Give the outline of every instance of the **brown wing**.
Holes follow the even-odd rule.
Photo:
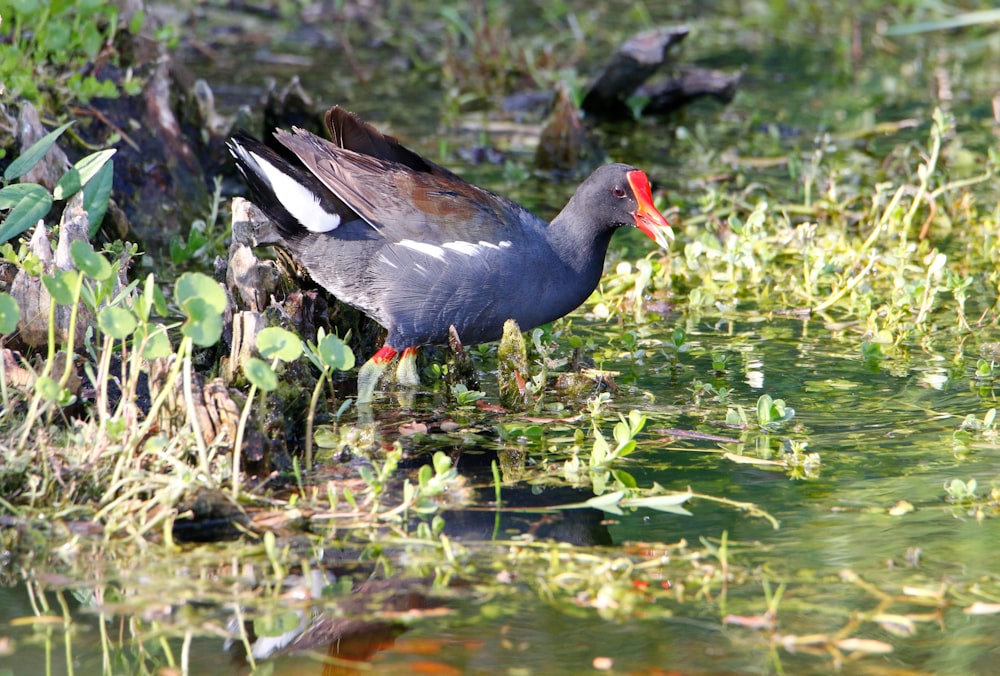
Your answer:
[[[293,153],[317,179],[390,242],[413,239],[428,243],[440,243],[458,240],[476,242],[483,240],[491,242],[516,237],[523,225],[536,220],[523,207],[505,198],[470,184],[451,173],[415,171],[408,165],[341,147],[295,127],[291,133],[281,130],[275,132],[276,139]],[[349,140],[352,144],[361,143],[352,131]],[[338,138],[344,140],[342,133],[338,131]],[[378,135],[383,142],[388,137]]]
[[[382,133],[353,113],[335,105],[325,113],[325,125],[334,144],[342,148],[364,155],[401,164],[421,173],[428,173],[460,180],[456,174],[428,160],[401,144],[395,137]]]

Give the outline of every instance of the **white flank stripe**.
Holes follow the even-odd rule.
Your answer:
[[[399,245],[431,256],[439,260],[443,261],[445,252],[442,248],[436,245],[406,239],[399,241]]]
[[[499,247],[503,248],[507,248],[511,246],[512,244],[510,241],[504,240],[500,242],[499,243]]]
[[[332,231],[341,224],[341,217],[337,214],[328,212],[321,207],[319,197],[287,175],[265,159],[257,154],[250,152],[264,176],[270,185],[276,197],[287,211],[304,227],[311,232],[320,233]]]
[[[466,241],[454,241],[445,243],[442,246],[446,248],[468,256],[475,256],[480,254],[481,250],[481,245]]]

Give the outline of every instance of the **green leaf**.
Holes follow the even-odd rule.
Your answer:
[[[628,440],[624,445],[620,446],[616,449],[614,454],[616,458],[623,458],[631,454],[635,451],[636,447],[636,440]]]
[[[440,451],[436,451],[432,459],[435,473],[440,476],[446,474],[451,469],[452,463],[452,459],[445,453]]]
[[[314,438],[314,442],[317,447],[323,449],[336,448],[340,448],[341,444],[341,437],[339,433],[335,433],[330,426],[321,426],[315,431]]]
[[[100,170],[104,165],[115,153],[117,149],[105,149],[91,154],[81,159],[65,174],[59,180],[53,191],[53,199],[58,200],[67,199],[85,186]]]
[[[120,340],[126,338],[134,332],[137,326],[137,320],[135,316],[132,312],[125,308],[114,306],[105,306],[98,314],[98,325],[101,331],[112,338]]]
[[[426,488],[433,476],[433,471],[430,465],[422,465],[418,471],[418,483],[421,488]]]
[[[591,453],[590,466],[599,466],[605,462],[610,452],[610,448],[605,438],[599,431],[595,430],[593,448]]]
[[[191,299],[200,299],[205,307],[213,310],[221,314],[224,310],[226,305],[226,298],[225,293],[218,282],[203,273],[189,272],[180,276],[175,285],[175,298],[182,311]]]
[[[758,399],[756,407],[758,422],[761,425],[767,425],[771,420],[771,406],[773,401],[770,395],[762,394]]]
[[[692,497],[692,492],[683,493],[636,498],[629,499],[625,501],[625,505],[631,507],[645,507],[654,510],[682,515],[690,516],[692,513],[680,506]]]
[[[142,292],[135,297],[133,303],[133,309],[139,319],[143,323],[148,322],[153,306],[153,300],[152,295],[155,284],[155,278],[153,273],[148,273],[145,279]]]
[[[128,33],[131,35],[138,35],[143,25],[145,17],[144,10],[138,10],[132,17],[128,26]]]
[[[285,329],[276,326],[263,329],[257,335],[257,347],[261,355],[268,359],[277,358],[285,362],[290,362],[299,358],[302,353],[302,341],[297,335]]]
[[[68,306],[73,304],[76,301],[75,292],[79,278],[79,274],[76,270],[57,271],[52,275],[43,275],[41,279],[44,285],[58,305]]]
[[[197,297],[188,299],[182,308],[188,318],[181,330],[183,335],[190,338],[194,344],[203,347],[214,345],[221,337],[223,325],[221,311],[218,311],[202,298]]]
[[[0,334],[11,334],[16,330],[20,317],[20,310],[17,302],[10,294],[4,293],[0,293]]]
[[[222,314],[226,305],[226,296],[220,285],[210,277],[202,273],[185,273],[177,281],[175,288],[175,299],[188,320],[182,327],[182,334],[190,338],[197,345],[205,347],[215,344],[222,335]]]
[[[83,206],[88,215],[90,226],[90,237],[93,238],[97,233],[107,209],[112,191],[114,171],[114,161],[107,161],[88,184],[84,188]]]
[[[335,370],[346,371],[352,369],[355,364],[355,356],[348,344],[336,335],[331,334],[324,337],[319,343],[317,350],[321,360],[326,367]]]
[[[37,378],[34,384],[35,391],[45,402],[54,402],[59,399],[60,389],[58,382],[47,376],[42,376]]]
[[[269,364],[258,358],[251,358],[247,363],[244,369],[246,375],[249,381],[259,389],[268,392],[272,391],[277,388],[278,382],[277,376]]]
[[[162,290],[159,286],[152,282],[152,275],[150,275],[152,291],[147,295],[152,298],[152,306],[157,315],[161,317],[167,317],[170,311],[165,297]]]
[[[172,348],[165,328],[161,326],[151,328],[147,326],[144,345],[142,355],[144,359],[150,360],[168,357],[172,352]]]
[[[617,447],[621,447],[628,442],[631,436],[627,422],[623,420],[615,424],[613,431],[613,435]]]
[[[25,151],[8,166],[4,173],[4,180],[11,181],[21,177],[37,165],[62,133],[74,123],[69,122],[47,134]]]
[[[627,488],[634,489],[638,487],[638,484],[634,476],[629,473],[622,470],[614,469],[610,471],[617,481]]]
[[[3,187],[0,191],[0,209],[4,210],[13,208],[25,197],[45,189],[44,187],[33,183],[17,183]]]
[[[623,511],[620,509],[619,504],[626,492],[620,490],[603,495],[597,496],[586,501],[580,506],[585,506],[594,508],[617,515],[622,515]]]
[[[644,427],[647,421],[646,416],[637,410],[634,409],[629,412],[628,417],[629,426],[633,436],[641,431]]]
[[[94,250],[89,243],[81,240],[71,242],[70,249],[72,260],[79,270],[92,279],[102,281],[110,277],[112,273],[112,267],[106,258]]]
[[[21,188],[21,198],[8,214],[0,226],[0,242],[5,242],[17,236],[36,225],[38,221],[47,215],[52,205],[52,197],[44,187],[34,184],[24,184],[26,188]],[[15,186],[8,186],[0,192],[5,192]]]

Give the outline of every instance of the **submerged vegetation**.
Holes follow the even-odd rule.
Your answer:
[[[996,408],[1000,184],[995,136],[1000,117],[958,103],[1000,84],[960,63],[976,50],[995,57],[995,37],[975,46],[932,36],[940,63],[931,100],[899,89],[919,60],[881,28],[858,48],[852,31],[873,29],[864,9],[822,14],[821,2],[791,22],[800,28],[818,22],[832,59],[812,56],[805,69],[830,68],[811,93],[835,86],[868,94],[881,68],[881,100],[856,109],[828,94],[820,123],[806,107],[765,108],[767,68],[751,68],[746,103],[601,132],[610,154],[630,154],[668,185],[656,193],[678,233],[671,255],[616,253],[599,288],[575,314],[497,346],[472,347],[480,383],[458,378],[464,365],[440,355],[423,370],[424,391],[394,394],[372,412],[349,401],[357,333],[303,330],[272,313],[243,366],[231,364],[233,298],[207,270],[225,244],[217,226],[222,181],[205,220],[161,254],[95,235],[112,196],[114,148],[87,148],[51,187],[24,178],[72,126],[69,116],[33,146],[7,150],[0,196],[3,273],[0,283],[0,577],[18,599],[0,632],[0,662],[87,664],[106,673],[190,670],[199,639],[212,639],[200,662],[223,666],[222,641],[256,669],[285,649],[334,666],[373,655],[326,649],[365,634],[388,644],[405,629],[425,640],[432,669],[480,670],[515,664],[539,673],[671,665],[745,672],[810,673],[867,661],[922,668],[931,645],[941,672],[986,673],[984,652],[945,655],[965,631],[990,635],[1000,610],[1000,578],[991,549],[1000,503]],[[588,58],[580,34],[603,15],[547,2],[540,23],[559,34],[546,47],[498,2],[477,12],[414,9],[411,26],[444,26],[443,37],[416,45],[409,30],[397,46],[416,72],[440,72],[441,114],[452,132],[511,92],[584,77],[564,65]],[[136,92],[131,74],[116,85],[59,75],[116,57],[116,33],[139,30],[143,16],[124,24],[112,10],[77,1],[64,8],[5,7],[0,68],[7,110],[23,101],[78,101]],[[366,24],[373,46],[354,47],[345,31],[335,37],[355,65],[350,92],[379,91],[356,59],[376,56],[405,10],[388,2]],[[499,166],[468,166],[466,173],[501,192],[534,174],[514,147]],[[782,19],[770,9],[746,18],[734,37],[745,56]],[[930,8],[913,7],[906,21],[876,5],[867,10],[894,25],[933,26]],[[565,647],[570,629],[608,638],[605,644]],[[412,668],[414,657],[403,651],[380,658],[386,671]],[[705,17],[706,50],[722,40]],[[443,133],[438,146],[448,156],[458,133]],[[638,5],[631,20],[663,21]],[[34,61],[45,66],[32,81],[21,76]],[[717,657],[687,655],[686,641]],[[526,201],[559,202],[526,189]],[[553,43],[573,57],[555,60]]]

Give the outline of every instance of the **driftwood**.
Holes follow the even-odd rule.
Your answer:
[[[480,388],[475,366],[469,353],[464,347],[454,326],[449,326],[449,347],[451,351],[448,368],[446,381],[450,388],[456,385],[463,385],[469,390],[476,390]]]
[[[198,370],[192,368],[190,409],[194,414],[204,444],[231,447],[235,439],[241,410],[239,401],[220,377],[206,379]],[[165,403],[158,412],[157,421],[160,429],[171,435],[182,432],[189,423],[189,405],[185,395],[184,378],[178,378],[172,391],[168,393]],[[251,426],[244,435],[243,455],[249,463],[258,463],[265,459],[267,443],[262,434]],[[151,395],[155,398],[165,385],[174,357],[168,359],[160,359],[151,363],[149,379]]]
[[[226,289],[229,301],[224,319],[224,338],[229,343],[230,351],[228,357],[223,359],[222,373],[226,382],[234,382],[249,359],[256,355],[256,338],[259,331],[267,326],[264,312],[280,287],[280,272],[273,261],[261,261],[252,249],[257,245],[281,241],[271,223],[258,209],[245,199],[235,198],[232,204],[232,240],[226,266]]]
[[[34,231],[28,249],[39,259],[44,275],[75,268],[70,255],[70,245],[75,241],[88,242],[89,220],[83,205],[83,193],[79,192],[70,201],[65,209],[60,223],[58,242],[54,253],[44,224],[40,222]],[[42,347],[48,344],[49,314],[51,297],[40,276],[30,274],[23,268],[19,268],[11,285],[10,292],[17,302],[21,312],[16,338],[24,345],[30,347]],[[56,305],[55,310],[55,337],[57,343],[64,343],[68,340],[72,312],[69,306]],[[78,350],[84,347],[84,338],[88,329],[94,327],[94,317],[86,307],[81,305],[78,310],[74,334],[74,343]],[[123,260],[114,296],[126,285],[127,263]]]
[[[146,81],[143,89],[134,95],[126,93],[111,99],[94,98],[89,104],[75,107],[70,110],[80,121],[73,131],[91,147],[105,147],[117,136],[113,188],[117,203],[109,208],[111,234],[120,237],[125,223],[131,228],[125,238],[141,243],[144,250],[156,255],[166,251],[169,240],[176,235],[185,236],[191,223],[204,215],[211,203],[202,150],[212,145],[200,136],[211,129],[182,125],[177,112],[186,108],[183,93],[172,73],[172,57],[162,42],[149,35],[134,35],[122,30],[116,42],[117,52],[123,57],[120,64],[105,62],[100,69],[101,77],[120,82],[131,76]],[[144,23],[143,32],[151,31],[152,20]]]
[[[628,119],[632,113],[624,101],[666,62],[667,54],[671,47],[682,42],[689,32],[689,27],[683,26],[663,27],[639,33],[628,39],[618,50],[603,70],[590,85],[581,106],[585,113],[598,117]]]
[[[700,97],[709,96],[725,103],[731,102],[742,76],[742,70],[735,73],[693,68],[682,70],[679,76],[664,81],[642,86],[654,73],[669,64],[669,51],[688,35],[688,26],[663,27],[637,34],[622,45],[605,68],[590,85],[581,107],[585,113],[599,119],[630,119],[634,113],[627,103],[629,97],[637,96],[650,99],[641,110],[641,116],[669,114]]]
[[[308,279],[308,274],[281,247],[281,238],[273,225],[259,209],[247,200],[236,198],[233,202],[233,239],[227,261],[218,263],[217,268],[225,267],[226,289],[230,299],[230,307],[224,320],[223,336],[230,346],[229,354],[223,361],[223,374],[228,383],[237,380],[247,360],[255,354],[256,336],[266,326],[278,324],[307,340],[315,340],[319,327],[342,336],[351,335],[350,345],[357,355],[373,354],[383,342],[385,331],[374,321],[348,305],[338,302],[326,292],[316,288]],[[255,248],[275,244],[276,260],[258,258]],[[301,384],[303,388],[312,389],[313,381]],[[283,381],[291,376],[286,372]]]
[[[530,375],[526,343],[520,328],[515,320],[509,318],[504,324],[503,333],[498,350],[498,374],[499,396],[501,405],[508,410],[519,411],[527,410],[533,401],[528,386]]]
[[[250,530],[250,519],[240,505],[233,500],[229,493],[216,488],[210,488],[202,486],[185,493],[178,501],[175,506],[178,516],[173,525],[173,538],[178,542],[213,542],[233,539]]]
[[[690,30],[684,25],[654,29],[637,34],[625,41],[601,72],[591,81],[581,104],[581,111],[587,116],[582,120],[564,91],[557,92],[554,104],[536,150],[535,163],[538,168],[571,172],[582,169],[591,169],[595,159],[600,159],[587,121],[617,121],[630,120],[637,116],[667,115],[704,96],[709,96],[724,103],[731,101],[742,77],[742,71],[733,73],[693,68],[682,70],[678,76],[649,84],[643,84],[658,71],[667,65],[672,48],[684,40]],[[638,112],[630,104],[631,100],[646,101]],[[521,96],[521,102],[530,100]]]
[[[557,93],[555,104],[547,122],[541,133],[534,157],[535,166],[544,170],[560,170],[586,165],[592,161],[599,160],[602,154],[589,128],[580,118],[579,112],[571,99],[568,90],[562,86]]]
[[[692,68],[683,70],[678,78],[640,88],[638,94],[649,99],[642,111],[642,115],[666,115],[687,105],[695,99],[707,96],[726,104],[732,101],[743,75],[743,70],[731,73],[707,69]]]

